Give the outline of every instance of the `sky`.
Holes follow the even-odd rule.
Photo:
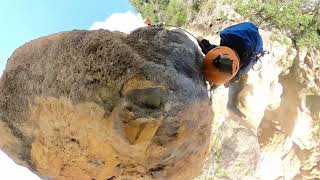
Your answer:
[[[0,21],[1,25],[0,32],[0,75],[4,68],[7,60],[16,48],[33,39],[46,35],[62,31],[77,29],[97,29],[97,27],[106,28],[106,26],[100,23],[107,23],[106,18],[111,16],[114,13],[121,13],[130,12],[136,16],[134,9],[129,2],[129,0],[81,0],[83,1],[75,0],[0,0]],[[118,21],[118,26],[122,24],[127,21],[123,20],[124,21]],[[130,27],[133,27],[135,24],[131,22]],[[92,28],[90,27],[94,24],[96,25]],[[114,25],[111,21],[109,24]]]
[[[101,29],[118,30],[127,33],[139,27],[145,26],[141,16],[135,12],[128,0],[46,0],[0,0],[0,77],[7,61],[15,49],[27,42],[36,38],[58,32],[76,29],[85,29],[90,30]],[[17,165],[5,154],[0,149],[0,180],[41,180],[25,168]]]

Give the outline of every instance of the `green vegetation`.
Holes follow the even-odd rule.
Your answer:
[[[237,12],[244,16],[248,18],[252,21],[258,24],[267,23],[279,29],[287,35],[293,39],[296,44],[300,46],[315,47],[320,47],[320,36],[317,31],[320,26],[320,22],[319,15],[307,14],[303,14],[301,10],[301,6],[302,0],[283,1],[273,0],[250,0],[245,5],[242,0],[237,0],[234,4]]]
[[[164,1],[156,0],[132,0],[133,5],[135,6],[142,15],[143,17],[147,17],[151,18],[153,22],[164,22],[175,25],[181,26],[186,24],[187,20],[187,8],[183,0],[162,0]]]
[[[166,22],[170,24],[182,26],[183,24],[184,26],[187,21],[187,8],[184,4],[183,0],[171,0],[166,8],[165,13],[166,18]]]
[[[263,24],[267,24],[268,27],[274,27],[281,30],[281,32],[290,37],[296,45],[301,46],[320,48],[320,17],[319,12],[317,15],[313,14],[304,14],[301,9],[302,0],[249,0],[245,4],[243,0],[224,0],[223,2],[232,6],[239,13],[259,25]],[[185,25],[189,19],[198,14],[199,11],[207,11],[209,12],[215,8],[216,1],[212,0],[193,0],[189,6],[182,0],[131,0],[133,4],[144,17],[150,17],[155,22],[164,22],[181,26]],[[222,14],[218,18],[225,19],[228,14]],[[217,17],[213,17],[212,19],[208,19],[209,22],[215,21]]]
[[[194,14],[198,13],[201,9],[202,7],[205,3],[205,1],[203,0],[194,0],[191,8],[193,13]]]
[[[285,45],[290,46],[292,45],[292,42],[290,38],[289,37],[280,35],[274,32],[272,32],[270,38],[272,41],[276,41],[280,43]]]
[[[161,4],[167,5],[164,3],[168,3],[170,1],[168,0],[164,0],[163,3],[159,4],[156,2],[145,0],[132,0],[131,2],[142,15],[144,17],[148,17],[152,19],[152,21],[157,22],[159,22],[159,12],[164,9],[158,8],[160,9],[156,8],[159,6],[160,8]]]

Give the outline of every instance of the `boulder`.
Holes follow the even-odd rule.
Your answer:
[[[137,30],[128,35],[107,30],[62,32],[34,40],[17,49],[9,60],[0,81],[0,148],[19,164],[25,166],[44,179],[94,179],[98,180],[125,179],[191,179],[198,175],[208,152],[213,115],[207,94],[205,83],[201,74],[202,62],[202,55],[194,43],[182,33],[154,27],[145,27]]]

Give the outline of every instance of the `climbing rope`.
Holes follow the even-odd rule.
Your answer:
[[[161,27],[165,26],[169,27],[173,27],[178,29],[188,34],[194,38],[198,43],[200,47],[201,45],[201,49],[203,49],[207,50],[204,45],[200,42],[198,41],[197,37],[193,35],[193,34],[186,30],[180,27],[173,25],[162,23],[158,23],[160,24],[152,25],[151,26]],[[212,102],[213,90],[218,86],[211,84],[209,84],[208,94],[210,102],[211,105]],[[205,84],[206,84],[206,80],[204,79]]]
[[[262,69],[262,63],[261,58],[265,56],[263,55],[269,54],[271,53],[267,50],[266,50],[259,54],[256,58],[256,61],[260,63],[257,63],[251,68],[255,71],[258,71]],[[256,67],[255,69],[256,65],[256,64],[259,64],[257,69]]]
[[[160,27],[164,26],[177,28],[178,29],[188,34],[194,38],[194,40],[195,38],[197,42],[199,42],[198,44],[201,46],[201,50],[202,48],[206,50],[207,50],[201,42],[198,41],[197,37],[193,35],[193,34],[186,30],[180,27],[173,25],[162,23],[160,23],[152,26],[155,26]]]

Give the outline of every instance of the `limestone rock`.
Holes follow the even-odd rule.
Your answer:
[[[293,49],[291,43],[286,45],[281,43],[277,41],[272,41],[273,35],[275,34],[271,32],[261,31],[262,36],[264,44],[264,49],[269,51],[270,53],[261,58],[261,62],[259,62],[255,65],[254,69],[249,72],[247,78],[243,79],[242,84],[243,87],[237,96],[237,107],[245,117],[244,119],[256,132],[264,115],[264,110],[270,110],[275,109],[280,106],[281,96],[283,92],[283,88],[279,81],[279,75],[287,73],[288,69],[292,66],[294,59],[296,55],[296,50]],[[280,38],[286,38],[285,36]]]
[[[302,50],[301,54],[303,54],[299,57],[299,61],[297,66],[295,66],[296,73],[295,73],[297,80],[303,88],[303,92],[306,94],[311,95],[309,94],[316,95],[320,95],[320,63],[319,59],[320,55],[320,50],[318,49],[311,49],[309,50]],[[305,56],[302,55],[305,54]]]
[[[298,111],[297,117],[298,118],[293,121],[295,121],[295,125],[291,135],[292,140],[298,145],[300,149],[307,150],[309,150],[316,147],[315,141],[313,135],[314,123],[312,118],[310,114],[306,112],[304,112]]]
[[[189,23],[191,28],[193,28],[197,27],[202,31],[208,34],[217,34],[223,29],[229,26],[233,25],[242,21],[244,21],[244,18],[231,7],[233,6],[228,5],[224,2],[220,0],[216,0],[218,1],[198,1],[199,2],[194,1],[193,4],[199,3],[201,2],[201,7],[197,15],[190,18],[191,19]]]
[[[249,129],[235,122],[230,119],[226,119],[214,135],[213,143],[211,147],[211,153],[207,160],[202,174],[198,178],[199,180],[206,179],[249,179],[254,176],[258,166],[260,158],[260,154],[258,140],[255,134]]]
[[[260,145],[262,154],[260,155],[263,157],[261,163],[260,176],[264,179],[275,179],[279,178],[290,179],[304,177],[302,178],[310,177],[312,170],[316,169],[317,163],[317,155],[319,151],[319,146],[320,144],[316,135],[318,134],[317,123],[312,116],[309,109],[303,105],[306,98],[302,98],[299,94],[299,84],[291,73],[281,78],[281,82],[284,88],[284,93],[282,94],[280,106],[276,110],[266,111],[258,131]],[[303,170],[304,167],[307,170]]]
[[[197,179],[201,180],[214,179],[264,179],[268,180],[285,179],[301,180],[306,179],[319,179],[320,175],[320,142],[320,119],[319,68],[319,49],[310,49],[303,50],[288,37],[282,33],[292,34],[283,29],[277,30],[267,21],[259,22],[265,49],[271,52],[261,59],[262,66],[260,70],[256,67],[238,83],[232,85],[228,88],[220,87],[214,90],[212,98],[212,107],[215,114],[211,139],[211,153],[208,157],[201,174]],[[188,15],[188,21],[186,25],[193,34],[205,37],[215,44],[219,44],[219,33],[222,29],[239,22],[247,21],[236,12],[237,2],[220,0],[214,1],[186,0]],[[304,12],[315,16],[319,14],[319,0],[304,0],[301,7]],[[246,163],[257,162],[239,168],[234,165],[241,161],[239,157],[246,157]],[[230,162],[223,152],[234,158],[234,162]],[[249,12],[253,17],[260,12],[254,10]],[[237,133],[236,129],[241,129],[249,134]],[[248,139],[251,144],[247,146],[244,139]],[[242,3],[251,3],[247,0],[243,0]],[[253,21],[261,21],[255,17]],[[246,152],[252,152],[250,157]],[[244,147],[251,147],[243,151]],[[260,142],[258,147],[256,141]],[[232,141],[237,138],[237,142]],[[248,150],[255,149],[255,151]]]
[[[18,163],[27,167],[44,179],[95,179],[99,180],[112,179],[191,179],[198,174],[207,155],[211,131],[212,112],[207,95],[206,87],[201,74],[202,58],[201,53],[191,40],[181,33],[154,27],[140,28],[128,35],[101,30],[95,31],[74,31],[58,33],[32,41],[17,49],[9,60],[0,82],[0,148]]]
[[[310,13],[318,11],[320,7],[320,0],[303,0],[302,2],[302,6],[301,8],[304,13]]]
[[[293,144],[292,140],[285,135],[280,132],[276,132],[270,140],[266,144],[262,146],[261,151],[261,162],[258,173],[260,178],[264,180],[284,178],[285,179],[293,179],[300,171],[301,161],[296,154],[293,148]]]

